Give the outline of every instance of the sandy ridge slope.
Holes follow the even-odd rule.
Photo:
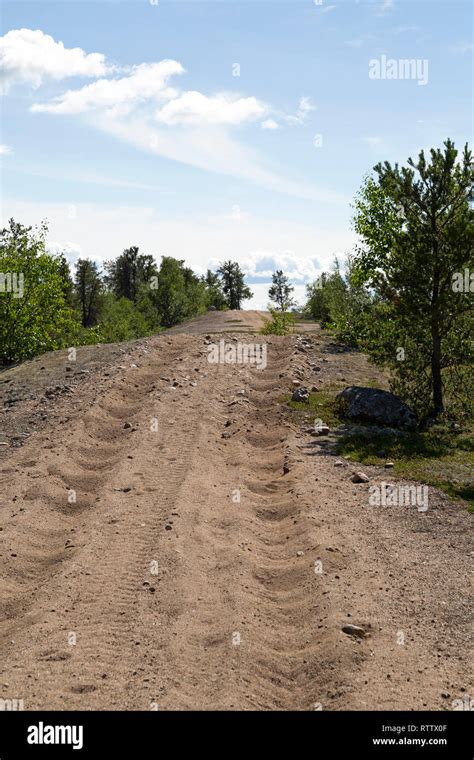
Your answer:
[[[449,708],[452,700],[472,690],[468,663],[469,553],[466,540],[467,516],[440,497],[427,515],[374,510],[367,507],[367,488],[352,485],[347,467],[334,468],[334,457],[299,432],[279,401],[292,376],[297,338],[269,338],[267,369],[208,364],[205,337],[169,333],[148,340],[116,362],[115,371],[93,375],[67,404],[64,422],[37,434],[7,459],[1,477],[2,604],[0,681],[2,698],[22,698],[29,709],[394,709]],[[343,622],[365,625],[369,636],[360,641],[341,632]],[[71,488],[76,492],[76,503],[67,501]],[[397,644],[401,630],[406,643]]]

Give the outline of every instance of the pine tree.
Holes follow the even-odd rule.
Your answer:
[[[139,254],[139,247],[133,246],[124,250],[123,253],[114,260],[105,264],[105,269],[107,273],[105,280],[107,285],[117,298],[125,297],[136,303],[142,285],[148,283],[156,273],[156,266],[153,257],[148,255]]]
[[[75,293],[81,313],[81,318],[82,326],[86,328],[92,327],[98,323],[103,302],[103,284],[96,263],[86,259],[79,259],[76,264],[75,281],[74,285],[75,289]]]
[[[294,300],[291,295],[295,288],[289,284],[289,279],[284,275],[282,270],[278,270],[272,274],[272,285],[269,290],[269,296],[271,300],[275,302],[277,306],[282,312],[287,310],[294,305]]]
[[[229,260],[220,264],[218,272],[222,279],[222,288],[228,305],[230,309],[240,310],[242,301],[253,297],[253,293],[245,284],[244,275],[238,263]]]
[[[443,380],[453,382],[460,367],[467,367],[472,353],[471,337],[473,296],[470,287],[458,293],[455,286],[460,274],[473,267],[474,213],[472,209],[474,172],[471,153],[466,145],[460,159],[453,143],[447,139],[443,149],[431,150],[429,160],[421,150],[417,163],[408,158],[408,167],[391,166],[388,162],[375,166],[375,176],[367,179],[356,202],[355,227],[362,241],[355,261],[354,276],[372,289],[380,303],[380,320],[372,320],[372,353],[377,360],[392,367],[400,390],[420,396],[422,388],[431,401],[425,412],[435,417],[445,410]],[[464,381],[461,377],[458,385],[461,389]]]

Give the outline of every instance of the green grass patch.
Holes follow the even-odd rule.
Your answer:
[[[324,423],[332,427],[336,427],[341,424],[341,420],[338,414],[335,398],[336,392],[321,392],[310,394],[309,402],[301,402],[293,401],[291,393],[286,395],[282,400],[291,408],[300,412],[302,418],[309,414],[317,418],[322,419]]]
[[[354,432],[341,433],[335,440],[334,453],[354,462],[368,465],[383,466],[388,461],[393,461],[394,467],[390,472],[401,478],[418,481],[438,488],[456,500],[460,500],[466,504],[469,512],[474,512],[474,427],[454,428],[449,425],[438,424],[425,432],[380,432],[380,428],[376,428],[362,432],[354,424]],[[307,402],[291,401],[291,392],[281,399],[290,408],[300,413],[302,422],[309,417],[321,419],[335,431],[343,424],[336,401],[337,390],[313,392]]]
[[[425,432],[414,432],[401,436],[395,433],[372,434],[355,432],[343,436],[336,442],[336,453],[363,464],[383,466],[386,461],[394,461],[394,473],[401,478],[417,480],[438,488],[448,494],[451,498],[461,500],[467,503],[469,511],[474,512],[474,467],[473,438],[466,434],[466,430],[460,431],[443,426],[436,426]]]

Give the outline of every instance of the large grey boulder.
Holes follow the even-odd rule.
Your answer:
[[[412,410],[402,401],[390,392],[369,387],[350,386],[339,393],[336,398],[345,417],[354,420],[364,421],[383,426],[412,429],[416,426],[416,417]]]

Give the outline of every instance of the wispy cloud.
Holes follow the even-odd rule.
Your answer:
[[[261,128],[267,130],[275,130],[279,128],[278,124],[274,119],[270,118],[268,119],[267,119],[261,123]]]
[[[383,16],[389,13],[393,9],[394,5],[394,0],[376,0],[375,5],[375,15],[379,16]]]
[[[49,166],[36,166],[29,163],[22,166],[15,166],[13,170],[31,176],[61,181],[64,181],[89,185],[96,185],[108,187],[112,187],[160,192],[168,194],[170,191],[160,186],[123,179],[119,177],[109,176],[94,172],[85,171],[72,167],[68,167],[67,178],[65,177],[63,168],[54,169],[54,167]]]
[[[364,137],[363,140],[365,142],[369,145],[372,146],[376,146],[381,144],[382,142],[382,138],[377,136],[373,136],[371,137]]]
[[[470,53],[474,50],[474,43],[470,42],[461,42],[454,45],[450,45],[449,51],[455,54],[464,55]]]
[[[60,79],[66,76],[78,75],[95,77],[95,81],[64,92],[45,102],[34,102],[30,108],[32,113],[76,118],[101,131],[144,151],[208,171],[230,175],[250,181],[268,189],[319,202],[347,202],[342,196],[285,174],[281,169],[275,169],[267,159],[243,141],[241,126],[255,123],[264,129],[276,129],[280,124],[294,127],[304,124],[315,107],[309,95],[301,96],[295,113],[281,112],[252,95],[230,92],[204,93],[194,90],[179,89],[171,85],[171,80],[186,73],[181,63],[172,59],[134,65],[126,68],[110,67],[102,54],[87,54],[79,48],[70,50],[41,32],[19,30],[6,34],[9,60],[25,82],[37,88],[45,75]],[[35,59],[45,50],[48,54],[39,65]]]
[[[310,113],[316,110],[316,106],[309,96],[302,96],[299,101],[298,107],[295,114],[281,114],[281,118],[288,124],[292,126],[303,124],[307,119]]]
[[[5,144],[0,144],[0,156],[5,156],[10,155],[14,152],[13,151],[11,147]]]
[[[392,31],[392,33],[396,35],[400,35],[414,32],[419,31],[419,27],[415,25],[399,25],[401,26],[394,27]]]
[[[157,63],[146,63],[134,66],[127,76],[116,78],[100,79],[79,89],[69,90],[47,103],[36,103],[31,106],[31,111],[64,115],[79,114],[110,109],[119,117],[129,113],[135,108],[145,103],[157,105],[159,103],[178,97],[178,92],[173,88],[168,87],[168,80],[173,76],[184,73],[184,69],[181,64],[173,60],[164,60]]]
[[[22,78],[34,86],[38,86],[46,72],[61,78],[74,73],[97,77],[94,82],[64,92],[45,102],[34,102],[30,108],[32,113],[76,118],[141,150],[195,167],[248,180],[274,191],[321,202],[347,202],[340,195],[288,176],[279,169],[275,169],[265,157],[242,141],[239,130],[243,125],[257,123],[264,129],[276,129],[281,123],[292,127],[304,124],[315,107],[309,95],[301,96],[295,113],[281,112],[253,96],[234,92],[203,93],[195,90],[183,90],[170,85],[171,80],[186,73],[180,62],[168,59],[153,63],[144,63],[111,71],[101,54],[87,54],[78,48],[71,51],[41,32],[32,32],[35,45],[45,45],[51,56],[39,71],[28,46],[28,55],[22,53],[24,39],[30,40],[29,30],[19,30],[8,42],[12,60],[23,61]],[[15,53],[11,52],[16,44],[20,48]]]

